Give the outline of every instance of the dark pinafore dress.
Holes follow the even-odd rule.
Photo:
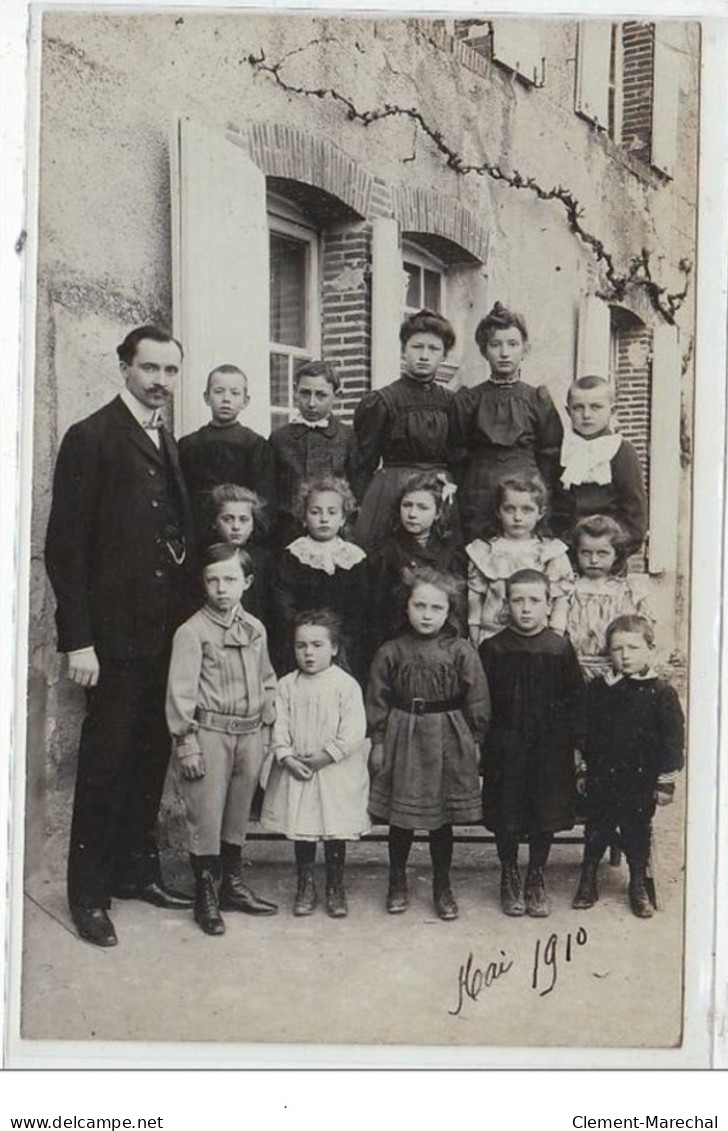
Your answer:
[[[454,436],[456,445],[466,451],[465,466],[457,497],[463,536],[466,543],[483,535],[493,516],[495,492],[500,479],[509,475],[539,472],[551,493],[556,487],[559,468],[559,456],[563,433],[563,426],[546,386],[535,387],[518,380],[507,384],[489,380],[471,388],[462,388],[454,395]]]

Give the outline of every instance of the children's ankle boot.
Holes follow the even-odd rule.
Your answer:
[[[436,912],[440,919],[448,921],[457,919],[459,914],[458,906],[450,886],[449,870],[437,868],[433,873],[433,899]]]
[[[389,887],[386,902],[386,909],[389,914],[396,914],[404,912],[409,908],[409,895],[405,867],[390,866]]]
[[[504,914],[515,917],[524,915],[526,911],[526,906],[523,894],[523,889],[520,872],[516,863],[507,863],[502,866],[501,872],[500,895],[501,908]]]
[[[542,867],[533,867],[529,865],[526,877],[525,890],[525,902],[527,914],[533,917],[541,918],[548,917],[550,913],[550,902],[546,893]]]
[[[572,908],[579,910],[590,909],[598,900],[597,876],[599,861],[587,858],[583,861],[579,883],[572,901]]]
[[[649,918],[653,916],[653,908],[645,885],[646,873],[645,864],[641,861],[630,861],[629,866],[630,875],[629,886],[629,898],[631,909],[634,915],[640,918]]]
[[[337,842],[324,842],[326,874],[326,910],[328,915],[335,918],[347,917],[348,909],[344,881],[345,844]]]
[[[225,931],[225,925],[219,910],[217,888],[220,872],[220,858],[215,856],[201,856],[191,855],[190,859],[195,879],[195,887],[194,918],[204,933],[211,935],[222,935]]]
[[[298,884],[293,909],[293,915],[299,917],[311,915],[314,911],[318,901],[318,894],[315,886],[314,875],[314,864],[298,864]]]

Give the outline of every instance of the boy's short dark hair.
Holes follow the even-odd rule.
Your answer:
[[[341,620],[335,613],[328,609],[303,610],[293,618],[293,635],[295,640],[296,631],[299,627],[310,626],[319,626],[327,629],[332,645],[337,648],[340,643],[342,631]]]
[[[177,345],[181,357],[185,356],[183,348],[179,340],[172,335],[166,328],[156,325],[146,325],[131,330],[116,348],[117,356],[120,362],[129,365],[133,363],[139,343],[143,340],[150,340],[162,343],[172,342]]]
[[[597,388],[606,388],[610,394],[610,399],[612,406],[615,402],[616,398],[616,390],[613,382],[609,379],[600,375],[590,374],[578,378],[571,383],[567,392],[567,407],[570,403],[572,390],[589,390]]]
[[[248,389],[248,379],[246,373],[240,368],[233,364],[223,364],[214,367],[208,374],[205,388],[205,392],[209,393],[210,386],[213,376],[218,373],[228,375],[237,374],[242,377],[245,383],[245,390],[247,395]]]
[[[322,376],[331,386],[335,393],[339,392],[341,381],[340,375],[331,363],[319,360],[314,360],[302,363],[294,372],[293,380],[294,390],[298,388],[298,384],[302,378],[307,376],[316,377]]]
[[[531,568],[524,568],[513,573],[506,581],[506,595],[510,596],[512,588],[518,584],[541,584],[546,591],[547,597],[549,593],[549,581],[545,574],[538,570]]]
[[[635,614],[624,614],[611,621],[606,630],[606,644],[609,649],[614,633],[621,632],[641,635],[649,647],[654,646],[654,631],[652,625],[645,617]]]
[[[522,314],[508,309],[500,302],[496,302],[488,314],[481,319],[476,328],[474,337],[481,353],[484,356],[492,334],[498,331],[513,328],[517,329],[521,335],[524,344],[528,342],[528,332],[525,320]]]
[[[246,577],[250,576],[254,572],[252,559],[244,548],[225,542],[216,542],[207,547],[202,553],[201,560],[201,569],[203,570],[212,564],[237,558]]]
[[[454,347],[456,336],[451,324],[444,316],[434,311],[424,308],[421,310],[405,318],[400,327],[399,336],[402,348],[404,348],[411,337],[419,333],[427,333],[435,335],[441,339],[446,354]]]

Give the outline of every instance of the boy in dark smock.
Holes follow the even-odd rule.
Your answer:
[[[294,375],[294,399],[296,407],[289,423],[273,431],[269,440],[275,480],[277,515],[274,537],[276,545],[285,546],[305,532],[296,512],[298,495],[302,484],[328,476],[344,479],[349,485],[357,502],[361,499],[364,487],[364,476],[357,442],[352,428],[338,419],[333,412],[340,388],[340,377],[330,362],[312,361],[301,366]]]
[[[178,446],[181,467],[192,501],[198,535],[201,544],[209,543],[209,529],[212,518],[210,500],[211,490],[222,484],[233,484],[251,489],[270,507],[273,502],[273,474],[271,453],[265,438],[239,422],[238,417],[249,402],[246,375],[235,365],[222,365],[209,373],[204,398],[211,411],[211,421],[196,431],[181,438]]]
[[[547,626],[550,604],[547,578],[536,570],[526,569],[515,572],[507,583],[511,625],[481,644],[479,653],[491,690],[492,726],[484,751],[483,805],[485,826],[494,832],[501,868],[501,903],[504,914],[543,917],[551,912],[542,875],[555,831],[573,828],[575,813],[575,753],[581,745],[583,730],[583,679],[575,652],[568,639]],[[529,835],[529,859],[524,894],[517,862],[521,833]]]

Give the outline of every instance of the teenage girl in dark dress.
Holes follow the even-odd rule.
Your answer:
[[[506,475],[540,473],[550,493],[555,488],[559,470],[559,456],[563,433],[562,423],[547,388],[543,385],[535,387],[520,380],[521,363],[528,349],[528,333],[523,316],[497,303],[476,329],[475,339],[491,370],[490,378],[472,388],[462,388],[455,394],[456,444],[468,452],[458,496],[459,512],[465,543],[482,536],[484,523],[492,512],[497,484]]]
[[[388,386],[373,391],[363,397],[355,412],[353,422],[363,467],[370,480],[362,502],[355,534],[356,541],[368,551],[377,547],[389,536],[400,492],[406,480],[417,471],[448,472],[453,458],[452,432],[454,395],[436,380],[437,369],[455,343],[455,334],[449,322],[438,314],[425,309],[405,319],[400,329],[403,370],[402,376]]]

